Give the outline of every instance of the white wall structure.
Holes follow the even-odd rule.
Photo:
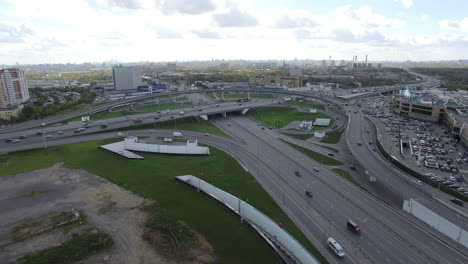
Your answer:
[[[170,154],[181,155],[209,155],[210,153],[208,147],[204,147],[198,146],[197,140],[188,140],[186,145],[161,145],[155,144],[139,143],[137,137],[130,136],[125,138],[123,142],[117,142],[101,146],[99,147],[123,156],[130,159],[142,159],[144,158],[131,152],[132,151],[136,151],[156,153]]]
[[[81,116],[81,121],[84,122],[90,121],[90,116]]]
[[[122,90],[135,89],[143,84],[142,82],[141,71],[139,67],[129,66],[117,66],[113,67],[113,75],[114,85],[116,90]]]
[[[404,210],[409,213],[421,220],[432,227],[444,234],[458,243],[468,248],[468,232],[462,229],[456,225],[448,221],[441,216],[435,213],[415,200],[411,199],[409,200],[404,200],[403,209]]]
[[[314,137],[318,138],[322,138],[325,137],[326,133],[322,131],[315,131],[314,133]]]
[[[305,264],[316,264],[321,263],[316,259],[295,239],[285,230],[278,226],[278,224],[258,210],[249,204],[230,194],[192,175],[176,176],[175,178],[196,188],[208,194],[238,214],[242,220],[245,220],[262,235],[268,239],[276,248],[281,250],[285,255],[289,257],[290,262]]]
[[[311,113],[317,113],[317,109],[313,108],[310,108],[309,111]]]
[[[315,126],[329,126],[331,122],[331,119],[325,118],[316,118],[316,119],[314,123]]]

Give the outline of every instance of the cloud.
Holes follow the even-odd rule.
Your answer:
[[[186,14],[192,15],[201,14],[212,11],[216,9],[216,7],[211,0],[157,0],[156,4],[158,6],[162,13],[167,14],[171,14],[175,13]]]
[[[201,31],[193,30],[195,31],[191,31],[200,38],[213,39],[219,39],[221,38],[219,33],[214,31],[204,30],[206,31]]]
[[[32,36],[36,34],[34,30],[29,26],[25,24],[23,24],[20,26],[3,23],[0,23],[0,44],[1,42],[10,43],[20,43],[25,42],[27,37]]]
[[[251,15],[240,10],[235,7],[231,7],[227,13],[217,14],[213,15],[213,18],[216,24],[221,27],[251,27],[256,26],[259,24],[256,18]]]
[[[300,41],[307,40],[312,38],[312,35],[310,31],[309,30],[305,30],[301,29],[300,30],[296,30],[294,33],[297,40]]]
[[[406,22],[400,19],[396,19],[388,18],[384,16],[374,12],[371,8],[367,6],[363,6],[356,8],[351,5],[346,5],[336,9],[331,12],[331,16],[336,21],[330,21],[330,23],[338,24],[342,27],[364,28],[365,29],[383,27],[398,27],[404,25]]]
[[[175,39],[182,38],[182,35],[178,32],[169,28],[168,28],[158,27],[160,28],[155,28],[155,31],[158,37],[158,38],[165,39]]]
[[[105,0],[107,1],[107,5],[113,7],[117,7],[127,9],[138,9],[142,8],[142,7],[141,3],[137,0]]]
[[[375,31],[366,32],[363,34],[357,35],[352,32],[348,29],[337,29],[333,31],[333,35],[332,39],[333,39],[340,42],[357,43],[382,43],[387,42],[386,38],[379,32]]]
[[[439,22],[440,27],[444,29],[448,29],[459,30],[463,32],[468,32],[468,17],[466,17],[461,20],[443,20]]]
[[[403,7],[407,9],[412,7],[414,4],[413,0],[395,0],[393,1],[399,3],[403,5]]]
[[[275,27],[280,28],[286,28],[284,29],[291,28],[314,27],[318,25],[318,23],[311,19],[307,17],[296,17],[292,18],[288,15],[284,15],[277,20],[275,24]]]
[[[423,23],[424,22],[428,21],[429,17],[430,16],[426,14],[422,14],[420,17],[420,19]]]

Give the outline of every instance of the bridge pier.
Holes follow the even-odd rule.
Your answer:
[[[242,110],[242,115],[245,115],[248,111],[250,108],[246,108]]]
[[[199,117],[206,121],[208,121],[208,115],[200,115]]]
[[[221,92],[221,99],[224,100],[224,92]]]
[[[224,112],[223,114],[224,118],[227,118],[227,112]]]

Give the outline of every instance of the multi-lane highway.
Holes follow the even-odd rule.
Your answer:
[[[322,253],[333,263],[468,263],[466,249],[456,249],[435,236],[441,236],[410,216],[389,207],[278,139],[282,137],[273,130],[261,129],[261,125],[239,114],[231,117],[214,119],[214,123],[234,137],[229,139],[218,136],[204,136],[200,133],[192,132],[183,132],[186,137],[193,138],[231,153],[260,183]],[[342,106],[350,112],[346,140],[351,151],[367,170],[404,198],[412,197],[447,216],[462,227],[467,226],[466,219],[436,202],[423,190],[413,185],[373,151],[367,144],[372,134],[364,131],[367,125],[363,116],[350,106]],[[82,125],[80,121],[62,125],[27,129],[30,125],[8,128],[0,137],[0,150],[4,152],[41,147],[45,144],[52,145],[115,137],[115,132],[84,135],[74,134],[74,130]],[[123,128],[134,124],[133,120],[140,119],[145,123],[152,123],[180,118],[179,109],[155,113],[147,113],[105,120],[109,129]],[[237,111],[274,102],[267,100],[242,104],[234,103],[188,108],[184,109],[183,117]],[[326,248],[326,238],[332,236],[344,246],[347,256],[341,261]],[[363,231],[361,236],[357,236],[346,229],[346,222],[349,218],[359,223]],[[148,135],[169,136],[172,131],[158,130],[131,131],[132,135]],[[94,122],[83,133],[91,133],[101,131],[101,123]],[[28,136],[17,143],[6,143],[4,139],[17,138],[22,135]],[[54,137],[47,139],[43,136],[36,136],[37,131],[42,131]],[[313,199],[304,194],[306,190],[314,194]],[[327,102],[338,103],[333,99],[328,97]],[[338,158],[346,161],[346,156]],[[160,119],[154,119],[156,113]],[[297,170],[301,176],[295,176]],[[356,142],[363,142],[360,147]],[[301,93],[289,93],[294,94],[308,95]]]

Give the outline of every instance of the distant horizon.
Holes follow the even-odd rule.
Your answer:
[[[468,53],[468,2],[464,0],[433,1],[429,4],[421,0],[385,0],[381,1],[361,0],[346,1],[334,0],[315,2],[308,0],[103,0],[45,0],[39,1],[17,0],[1,0],[0,5],[0,63],[11,65],[18,63],[24,65],[75,63],[116,60],[123,62],[156,61],[160,62],[220,60],[234,60],[238,58],[253,60],[312,58],[316,60],[349,59],[357,55],[361,61],[367,53],[369,61],[447,61],[454,60]]]
[[[104,64],[108,65],[131,64],[147,64],[152,63],[156,64],[177,63],[183,64],[201,62],[205,63],[214,62],[258,62],[284,62],[288,63],[293,62],[305,62],[303,61],[320,62],[324,60],[318,59],[298,59],[293,59],[285,60],[281,59],[257,60],[253,59],[249,60],[245,59],[234,59],[228,60],[224,59],[210,60],[201,60],[167,61],[116,61],[108,60],[110,61],[82,62],[75,62],[53,63],[22,64],[0,64],[0,68],[3,67],[27,66],[50,65],[83,65],[87,64],[96,65],[100,65]],[[384,60],[380,61],[378,60],[374,61],[368,60],[367,63],[445,63],[443,62],[450,63],[462,62],[465,63],[459,66],[468,66],[468,59],[454,59],[452,60],[404,60],[400,61],[394,60]],[[338,65],[341,59],[333,59]],[[351,63],[352,60],[342,60],[347,63]],[[366,61],[357,60],[356,63],[361,63]]]

